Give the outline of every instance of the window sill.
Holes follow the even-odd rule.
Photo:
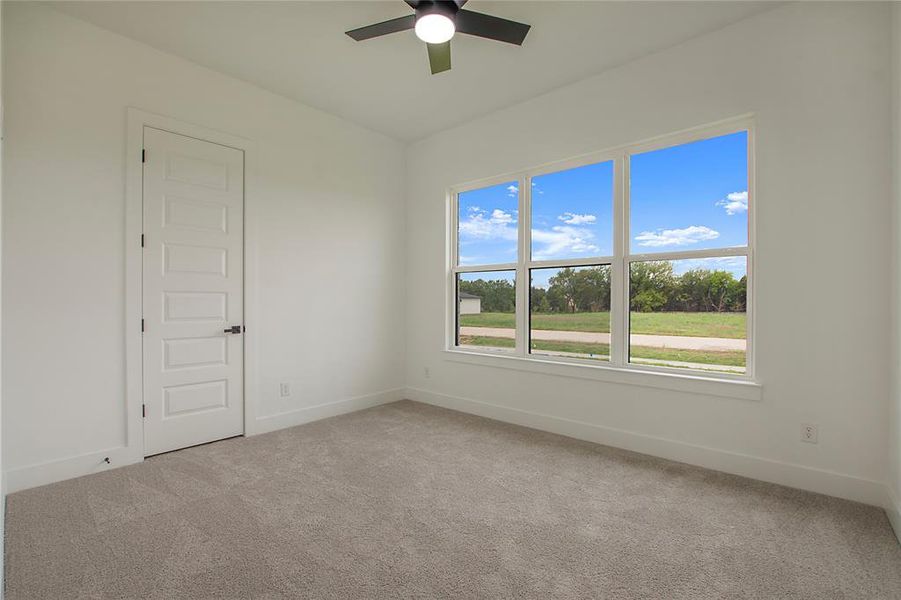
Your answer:
[[[632,385],[681,392],[756,401],[762,400],[762,387],[760,383],[746,379],[701,375],[693,373],[680,373],[637,367],[622,367],[561,361],[548,358],[524,357],[506,354],[471,351],[454,348],[443,351],[447,360],[460,363],[510,369],[553,376],[586,379],[624,385]]]

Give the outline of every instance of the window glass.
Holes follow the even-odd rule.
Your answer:
[[[457,277],[457,345],[461,347],[512,351],[515,347],[516,315],[515,270],[504,271],[460,273]]]
[[[608,161],[533,177],[531,181],[531,214],[532,260],[539,261],[580,258],[612,255],[613,213],[613,161]]]
[[[450,347],[510,353],[523,358],[538,356],[548,360],[580,359],[622,367],[685,369],[722,376],[753,372],[748,349],[748,266],[751,250],[749,232],[749,130],[722,135],[717,125],[716,136],[637,153],[627,147],[607,153],[603,161],[551,172],[538,168],[518,174],[513,181],[458,193],[455,221],[450,225],[458,240],[456,263],[451,265],[455,327]],[[528,291],[517,306],[516,280]],[[528,222],[531,230],[520,238],[519,223]],[[519,190],[518,181],[527,182],[528,190]]]
[[[630,189],[631,253],[636,254],[747,246],[748,237],[748,133],[744,131],[727,135],[630,156]]]
[[[660,366],[697,369],[744,374],[746,363],[747,306],[747,257],[733,257],[636,262],[630,264],[630,323],[629,362]]]
[[[483,265],[513,263],[517,262],[518,230],[518,185],[515,181],[461,193],[458,196],[458,264],[462,266]]]
[[[535,354],[561,356],[609,361],[610,355],[610,265],[532,269],[530,295],[530,353]]]

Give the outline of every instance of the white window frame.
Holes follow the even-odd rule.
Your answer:
[[[671,376],[684,380],[707,380],[747,385],[737,396],[755,399],[760,396],[755,369],[754,261],[756,200],[754,156],[755,130],[753,116],[745,116],[644,141],[452,187],[448,190],[447,205],[448,234],[446,351],[462,362],[505,366],[530,371],[528,363],[542,363],[541,371],[560,374],[564,371],[554,371],[553,365],[589,367],[596,373],[617,371],[614,380],[622,380],[621,373],[632,373]],[[747,261],[746,319],[746,371],[740,374],[630,363],[628,359],[629,304],[627,276],[631,262],[652,260],[667,260],[745,256]],[[731,134],[747,131],[748,143],[748,246],[712,249],[630,254],[629,182],[629,158],[633,155]],[[531,181],[533,177],[612,160],[614,169],[613,212],[613,255],[573,259],[535,261],[531,259]],[[532,268],[591,266],[609,264],[611,269],[610,361],[605,361],[529,353],[529,298]],[[459,266],[458,261],[459,194],[514,181],[518,186],[518,260],[514,263]],[[457,322],[456,287],[458,274],[491,271],[516,271],[516,336],[514,349],[469,348],[456,345]],[[516,363],[485,363],[480,357],[519,359]],[[653,387],[668,387],[666,380],[651,378]],[[610,379],[602,375],[594,378]]]

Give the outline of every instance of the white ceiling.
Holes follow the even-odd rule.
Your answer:
[[[407,14],[411,11],[402,0],[357,2],[80,2],[52,2],[56,9],[157,48],[358,123],[402,140],[415,140],[678,43],[776,6],[773,2],[561,2],[472,0],[465,8],[532,24],[532,28],[522,48],[459,34],[452,42],[452,71],[430,76],[425,46],[409,31],[359,43],[342,34],[346,30]]]

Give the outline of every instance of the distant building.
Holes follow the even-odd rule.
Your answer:
[[[458,296],[460,305],[459,308],[459,314],[480,314],[481,310],[481,298],[478,296],[463,292],[459,292]]]

